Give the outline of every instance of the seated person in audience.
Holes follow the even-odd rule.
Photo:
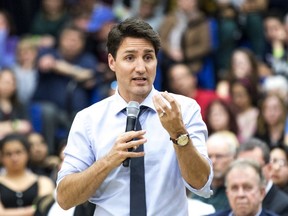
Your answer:
[[[15,57],[16,49],[18,41],[18,37],[15,34],[14,27],[12,21],[11,14],[7,11],[3,9],[0,9],[0,69],[6,67],[11,67],[15,62]]]
[[[233,51],[233,52],[230,58],[229,67],[226,75],[220,78],[217,84],[216,89],[217,94],[223,98],[230,98],[230,94],[229,93],[231,82],[238,79],[248,79],[250,83],[258,89],[259,84],[260,80],[259,75],[259,62],[256,58],[255,54],[250,50],[246,48],[238,48]]]
[[[17,46],[16,61],[12,68],[11,68],[15,74],[16,79],[17,83],[17,93],[19,101],[28,108],[29,108],[31,101],[35,91],[37,79],[37,71],[35,65],[36,59],[38,52],[37,44],[35,42],[32,37],[28,36],[20,39]]]
[[[159,33],[161,40],[162,47],[161,60],[159,64],[161,68],[163,80],[164,90],[168,81],[166,72],[173,63],[181,63],[183,62],[189,65],[191,73],[195,73],[196,74],[203,69],[205,57],[209,56],[212,50],[212,46],[209,22],[208,18],[206,16],[199,8],[197,0],[177,0],[175,9],[165,15],[159,29]]]
[[[261,88],[262,90],[261,92],[264,94],[278,94],[283,100],[287,105],[288,103],[288,80],[284,77],[281,75],[274,75],[266,78],[263,83]]]
[[[262,216],[278,216],[273,212],[269,211],[264,208],[262,204],[265,194],[265,179],[262,173],[260,165],[256,162],[252,160],[240,159],[233,162],[229,167],[225,177],[226,192],[231,208],[232,209],[216,212],[210,216],[225,216],[229,215],[242,216],[253,216],[257,215]]]
[[[44,41],[49,42],[50,47],[54,46],[58,39],[60,33],[66,24],[70,19],[69,13],[66,6],[66,1],[64,0],[41,0],[41,6],[38,10],[31,25],[30,33],[34,35],[39,37],[39,41],[42,45]]]
[[[259,104],[259,109],[260,111],[257,123],[257,129],[255,135],[255,137],[259,138],[267,143],[270,149],[277,147],[281,147],[284,145],[285,127],[286,120],[287,116],[287,105],[283,99],[277,94],[272,93],[265,95]]]
[[[270,155],[270,163],[272,168],[271,169],[270,176],[274,184],[276,185],[282,190],[288,194],[288,151],[287,147],[285,148],[275,148],[271,150]]]
[[[27,137],[30,146],[29,151],[29,169],[34,173],[40,175],[44,175],[48,177],[52,177],[50,176],[55,172],[54,169],[58,170],[58,167],[60,163],[60,158],[56,155],[49,155],[48,150],[48,146],[42,134],[36,132],[32,132],[27,135]]]
[[[51,179],[48,178],[48,177],[36,175],[27,169],[27,165],[29,158],[29,145],[27,140],[25,136],[17,134],[9,134],[3,138],[0,142],[0,146],[1,158],[4,170],[0,175],[0,215],[34,216],[35,209],[33,203],[36,197],[41,197],[52,193],[54,189],[54,185]]]
[[[34,216],[54,216],[58,215],[65,216],[92,216],[94,215],[95,205],[87,201],[81,204],[71,208],[68,210],[63,210],[58,204],[55,198],[55,193],[54,193],[41,197],[40,197],[34,202],[36,206],[36,211]],[[64,157],[64,149],[67,143],[66,140],[63,140],[60,145],[59,151],[57,156],[60,160],[60,162],[57,168],[57,171],[60,170]],[[55,182],[57,177],[58,176],[54,176]],[[57,174],[56,171],[54,174],[58,175]]]
[[[288,64],[287,60],[288,56],[288,50],[287,46],[288,46],[287,42],[288,34],[285,30],[283,19],[281,15],[276,12],[272,12],[267,14],[264,21],[265,33],[266,41],[267,41],[266,45],[266,49],[264,55],[264,60],[272,69],[275,74],[280,74],[288,78]]]
[[[210,135],[216,132],[226,130],[231,132],[237,135],[238,133],[238,125],[237,125],[235,113],[233,112],[232,108],[228,102],[222,99],[215,99],[208,104],[204,118],[204,120],[207,126],[208,132]]]
[[[230,85],[230,94],[232,106],[233,106],[239,131],[238,132],[237,136],[240,142],[243,142],[250,138],[255,134],[257,127],[257,119],[259,114],[259,110],[257,106],[258,96],[258,92],[257,87],[252,84],[249,79],[237,79],[232,81]]]
[[[15,132],[23,134],[26,134],[31,131],[32,127],[30,121],[29,123],[29,118],[28,113],[24,106],[18,101],[17,94],[17,86],[15,76],[13,72],[9,69],[2,69],[0,72],[0,139],[6,135],[10,133]]]
[[[205,111],[207,107],[210,102],[218,97],[214,90],[210,90],[202,89],[197,86],[197,78],[195,74],[193,74],[188,65],[179,63],[171,66],[168,71],[168,77],[170,90],[175,93],[179,94],[195,99],[198,104],[200,105],[202,117],[203,116],[205,115]]]
[[[41,107],[43,123],[43,134],[49,146],[49,153],[55,154],[57,147],[55,143],[55,135],[60,126],[66,130],[70,128],[71,122],[76,112],[90,105],[90,91],[94,85],[95,71],[97,64],[95,57],[91,54],[84,51],[85,43],[85,33],[81,30],[72,26],[68,26],[63,29],[60,36],[59,45],[56,49],[51,49],[43,50],[38,58],[37,65],[39,78],[33,100]]]
[[[206,142],[208,154],[212,162],[214,175],[213,180],[211,186],[212,186],[213,194],[210,198],[203,198],[196,195],[192,195],[193,199],[201,200],[203,202],[208,204],[212,204],[216,211],[229,209],[229,203],[225,191],[226,189],[224,183],[225,174],[230,164],[235,159],[236,151],[239,145],[238,139],[237,139],[236,135],[229,131],[220,131],[216,132],[209,136],[207,142]]]
[[[266,194],[262,203],[263,207],[264,208],[274,212],[282,216],[288,216],[288,195],[277,187],[273,182],[270,177],[271,170],[270,155],[270,150],[267,144],[259,139],[255,138],[251,138],[245,142],[240,145],[238,149],[236,158],[243,158],[256,161],[260,165],[262,169],[263,174],[266,180]]]

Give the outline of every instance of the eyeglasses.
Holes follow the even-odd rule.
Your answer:
[[[287,166],[287,160],[283,159],[271,158],[270,160],[270,164],[274,165],[278,165],[279,167],[283,167]]]
[[[209,154],[208,156],[211,160],[214,156],[215,159],[220,160],[229,156],[231,156],[231,154]]]

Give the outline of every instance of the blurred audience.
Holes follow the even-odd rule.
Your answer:
[[[255,86],[247,79],[238,79],[233,81],[232,82],[230,88],[231,100],[234,109],[234,113],[236,117],[238,128],[238,138],[240,142],[242,142],[250,138],[254,135],[257,128],[257,120],[259,113],[257,105],[257,100],[258,96],[257,92],[257,86]]]
[[[27,138],[29,142],[29,161],[28,166],[29,164],[29,169],[34,173],[39,175],[43,175],[48,177],[52,179],[52,177],[60,164],[60,158],[56,155],[49,155],[48,148],[48,146],[42,134],[36,132],[32,132],[28,134]]]
[[[159,34],[161,39],[163,53],[162,53],[160,65],[163,73],[164,87],[165,90],[165,83],[167,80],[166,70],[171,66],[171,64],[183,62],[190,66],[190,71],[195,74],[200,72],[203,66],[203,61],[205,57],[209,55],[212,48],[211,36],[209,26],[209,21],[205,14],[199,9],[197,0],[179,0],[175,9],[163,17],[163,20],[159,30]]]
[[[267,43],[266,49],[264,55],[264,59],[267,63],[272,69],[274,73],[284,75],[287,79],[288,77],[288,64],[287,59],[288,55],[287,42],[288,35],[286,31],[284,26],[283,17],[279,14],[276,12],[272,13],[272,12],[267,14],[264,21],[265,31],[265,35]]]
[[[282,99],[288,106],[288,80],[284,77],[280,75],[273,75],[275,76],[270,76],[266,78],[262,85],[261,93],[264,95],[267,94],[278,94]]]
[[[4,171],[0,176],[0,192],[1,196],[0,201],[0,215],[9,215],[26,216],[30,216],[34,215],[35,209],[33,205],[35,198],[44,196],[53,192],[54,186],[52,180],[47,177],[37,175],[31,172],[27,169],[27,165],[29,158],[29,145],[27,140],[24,136],[16,134],[11,134],[4,137],[0,142],[0,146],[1,158],[4,170]]]
[[[37,76],[37,72],[35,62],[36,64],[36,59],[38,52],[37,45],[34,40],[31,36],[25,36],[27,37],[22,37],[19,41],[17,45],[16,58],[16,62],[11,68],[15,74],[17,85],[17,95],[20,102],[28,109],[31,104],[32,97],[33,97],[36,88]]]
[[[35,216],[52,216],[56,215],[67,216],[92,216],[94,215],[95,205],[87,201],[68,210],[63,210],[58,204],[56,200],[56,193],[54,190],[54,193],[51,193],[45,196],[40,197],[34,202],[36,206],[36,211],[34,215]],[[65,147],[67,143],[66,140],[63,140],[60,145],[59,151],[57,155],[57,156],[60,160],[58,165],[57,170],[59,170],[62,164],[64,158],[64,154],[63,152]],[[56,171],[55,174],[57,174]]]
[[[250,50],[246,48],[237,48],[232,54],[230,59],[230,63],[226,76],[224,76],[219,80],[217,84],[216,89],[218,95],[224,98],[229,98],[230,95],[229,92],[231,82],[238,79],[248,79],[251,84],[252,85],[256,87],[259,85],[259,64],[256,58],[254,53]]]
[[[237,160],[232,163],[228,170],[225,178],[226,192],[230,203],[231,209],[216,212],[215,214],[211,214],[211,216],[225,216],[229,215],[242,216],[250,216],[254,215],[269,216],[278,216],[273,212],[269,211],[263,207],[262,202],[264,198],[265,194],[265,179],[263,176],[261,168],[257,162],[250,160],[243,160]]]
[[[16,48],[18,41],[18,36],[15,35],[15,32],[13,24],[12,18],[9,12],[4,10],[5,9],[0,9],[0,69],[4,67],[8,67],[12,66],[15,62],[15,58]]]
[[[54,46],[58,39],[60,33],[70,18],[70,16],[68,12],[65,4],[66,0],[41,0],[41,6],[38,10],[32,23],[30,33],[32,34],[40,37],[40,40],[44,40],[49,41],[50,45]]]
[[[277,148],[272,149],[270,153],[270,163],[272,168],[271,169],[270,177],[275,185],[276,185],[282,190],[286,193],[288,193],[288,151],[287,147],[285,148],[281,148],[277,147]]]
[[[95,71],[97,64],[96,58],[91,54],[84,51],[86,37],[84,31],[72,26],[68,26],[63,29],[60,36],[59,45],[56,49],[51,49],[43,50],[38,57],[37,66],[39,72],[38,75],[38,81],[33,100],[40,106],[43,120],[43,133],[49,147],[49,153],[55,154],[57,147],[55,143],[55,136],[57,129],[62,128],[66,129],[70,128],[71,122],[76,112],[90,105],[90,90],[94,87]]]
[[[17,97],[17,88],[16,79],[14,73],[9,69],[2,69],[0,72],[0,139],[6,135],[10,133],[15,132],[22,134],[26,134],[32,130],[31,124],[29,120],[29,114],[25,107],[19,101]]]
[[[205,89],[199,88],[197,85],[197,77],[190,69],[188,65],[182,63],[178,63],[178,64],[171,65],[171,66],[168,71],[169,88],[172,92],[186,96],[195,99],[198,104],[200,105],[201,111],[202,116],[205,116],[205,112],[207,107],[210,102],[218,97],[215,92],[216,91]]]
[[[255,136],[266,142],[271,150],[275,147],[280,147],[284,145],[285,126],[287,115],[287,106],[283,100],[279,95],[275,94],[269,94],[264,96],[260,104],[259,108],[260,112],[259,113],[259,117],[257,123],[257,128]]]
[[[288,216],[288,196],[274,184],[270,177],[271,172],[270,155],[270,150],[268,145],[264,142],[259,139],[255,138],[251,138],[245,142],[240,145],[237,151],[237,158],[242,158],[256,161],[260,166],[262,170],[264,176],[266,180],[266,194],[263,201],[263,208],[270,210],[282,216]]]
[[[228,131],[220,131],[214,133],[208,137],[208,139],[206,143],[207,147],[208,155],[212,162],[214,175],[213,179],[212,184],[213,195],[209,198],[203,198],[196,195],[192,195],[192,198],[200,200],[205,203],[213,205],[216,211],[229,209],[229,203],[226,194],[226,188],[224,182],[225,174],[230,164],[234,161],[237,149],[239,145],[239,142],[236,136],[232,132]]]
[[[226,130],[238,135],[238,131],[239,131],[235,115],[230,104],[226,101],[222,99],[215,99],[208,104],[204,118],[205,123],[206,123],[209,135],[211,135],[216,132],[220,131],[224,131]]]

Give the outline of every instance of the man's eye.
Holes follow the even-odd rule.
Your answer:
[[[132,61],[134,59],[133,56],[127,56],[125,59],[129,61]]]
[[[143,58],[146,60],[150,60],[154,58],[150,55],[148,55]]]

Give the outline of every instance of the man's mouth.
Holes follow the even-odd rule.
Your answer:
[[[137,77],[139,78],[134,78],[131,80],[142,81],[146,81],[147,79],[143,77]]]

